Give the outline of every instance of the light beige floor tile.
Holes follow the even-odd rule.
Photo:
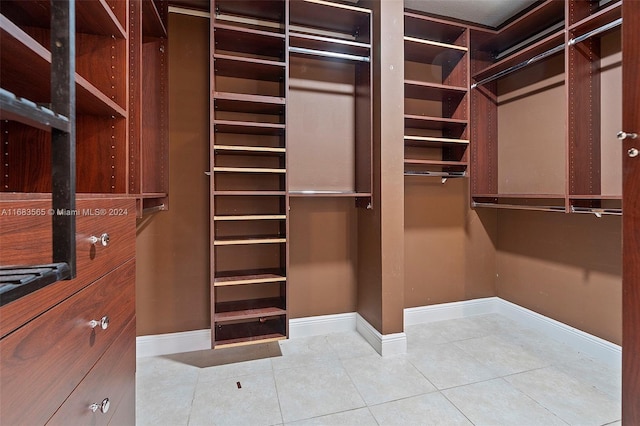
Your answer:
[[[187,425],[198,376],[198,369],[160,357],[149,357],[137,359],[136,386],[136,423],[140,426],[174,426]]]
[[[506,377],[505,380],[532,398],[562,419],[573,425],[590,426],[588,425],[598,426],[621,419],[621,407],[619,402],[603,392],[567,374],[555,367],[551,367]]]
[[[509,335],[513,338],[513,342],[521,346],[533,355],[544,361],[547,365],[551,365],[575,361],[583,357],[578,351],[563,343],[547,336],[543,333],[539,331],[531,329],[524,329],[517,333],[513,333]]]
[[[562,420],[532,399],[515,388],[501,378],[441,391],[475,426],[510,426],[514,425],[523,426],[551,426],[560,425],[564,426],[568,424]]]
[[[228,378],[239,378],[243,376],[257,374],[265,372],[273,372],[271,359],[261,359],[259,360],[255,360],[210,367],[200,369],[199,376],[199,382],[203,383]]]
[[[475,317],[465,318],[434,322],[428,324],[429,328],[443,336],[444,341],[443,343],[482,337],[492,334],[493,330],[487,330],[482,323],[478,321]]]
[[[377,354],[375,350],[357,331],[351,331],[353,332],[335,333],[327,335],[327,340],[334,353],[341,359],[345,359]]]
[[[284,422],[289,422],[316,417],[363,407],[365,404],[340,362],[337,358],[334,362],[318,363],[297,368],[290,368],[274,371],[278,395],[283,416]]]
[[[559,368],[566,373],[596,388],[617,400],[621,400],[622,388],[622,375],[620,369],[612,368],[601,363],[588,358],[583,358],[573,362],[560,365]]]
[[[410,363],[406,356],[382,357],[376,354],[372,356],[343,360],[343,364],[349,376],[368,405],[376,404],[435,391],[435,387]]]
[[[213,383],[198,383],[193,401],[193,406],[188,426],[234,425],[272,425],[282,423],[282,419],[279,407],[277,394],[273,374],[270,372],[241,377],[238,381],[234,378],[221,379]],[[240,389],[236,384],[240,381]]]
[[[510,339],[499,335],[492,335],[484,337],[455,342],[454,344],[465,351],[481,363],[499,376],[507,375],[544,367],[549,365],[548,361],[540,358],[533,354],[523,347]]]
[[[409,353],[427,347],[448,342],[449,340],[430,324],[420,324],[406,327],[405,331],[407,338],[407,349]]]
[[[296,426],[373,426],[377,426],[378,424],[368,408],[361,408],[359,409],[323,416],[291,423],[287,423],[287,425]]]
[[[428,426],[435,425],[448,426],[467,425],[472,426],[472,423],[450,402],[438,392],[427,394],[390,402],[369,407],[379,425],[398,425],[409,426],[413,425]]]
[[[271,359],[274,370],[307,366],[333,361],[339,358],[329,343],[326,335],[321,336],[316,336],[284,340],[279,342],[282,353],[282,357],[276,357]]]
[[[496,373],[491,371],[463,350],[451,343],[436,345],[408,355],[408,358],[415,367],[433,384],[439,389],[444,389],[477,382],[486,380],[498,377]]]

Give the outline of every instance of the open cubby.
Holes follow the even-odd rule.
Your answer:
[[[405,149],[405,175],[437,176],[442,178],[466,176],[468,161],[469,129],[469,110],[468,93],[469,71],[469,31],[465,26],[426,16],[407,10],[404,15],[405,27],[404,47],[405,93],[404,115],[405,131],[404,139]]]

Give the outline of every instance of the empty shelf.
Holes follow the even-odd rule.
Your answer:
[[[442,101],[450,99],[461,100],[467,92],[467,88],[465,87],[452,86],[441,84],[410,80],[405,80],[404,87],[406,98],[417,99],[422,99],[438,101]]]
[[[273,81],[284,81],[285,71],[285,62],[250,58],[225,54],[214,54],[214,66],[216,75],[256,80]]]
[[[286,152],[286,148],[274,147],[246,146],[229,145],[214,145],[214,149],[217,151],[225,151],[233,153],[237,153],[264,154],[282,154]]]
[[[275,341],[285,339],[286,328],[283,321],[275,320],[270,320],[263,322],[257,321],[232,324],[222,323],[215,327],[215,347],[230,347]]]
[[[261,284],[273,283],[286,281],[286,277],[283,272],[274,273],[257,271],[247,271],[240,275],[219,276],[214,278],[214,286],[218,287],[238,285]],[[248,273],[250,272],[256,272],[254,273]]]
[[[219,172],[242,173],[261,173],[270,174],[274,173],[278,174],[282,174],[286,173],[286,169],[262,168],[238,167],[213,167],[214,172]]]
[[[461,130],[468,125],[467,120],[448,118],[424,116],[412,115],[405,115],[404,118],[406,128],[440,130]]]
[[[286,243],[286,237],[270,236],[247,236],[243,237],[220,237],[214,241],[214,246],[242,245],[269,244],[275,244]]]
[[[216,190],[212,192],[214,196],[285,196],[287,192],[283,191],[277,191],[259,190],[255,191],[243,190]]]
[[[441,137],[421,136],[417,136],[405,135],[404,138],[405,141],[422,142],[446,143],[447,144],[469,144],[469,140],[463,139],[447,138]]]
[[[226,51],[239,52],[273,58],[280,61],[284,60],[285,50],[285,36],[284,34],[224,24],[214,23],[213,34],[216,52],[221,51]]]
[[[240,121],[224,120],[214,120],[214,128],[216,132],[224,133],[241,134],[272,135],[279,135],[283,133],[286,127],[284,124]]]
[[[167,37],[167,31],[154,1],[152,0],[142,0],[142,26],[144,36],[157,37]]]
[[[457,62],[466,54],[468,49],[466,47],[426,40],[405,36],[404,41],[405,58],[410,61],[433,64],[442,64],[449,61]]]
[[[215,310],[214,319],[216,322],[224,322],[244,320],[249,319],[271,317],[285,315],[286,313],[284,300],[280,298],[267,298],[263,299],[256,299],[228,302],[215,303]]]
[[[257,220],[285,220],[287,215],[281,214],[275,214],[273,215],[224,215],[214,216],[214,221],[236,221]]]

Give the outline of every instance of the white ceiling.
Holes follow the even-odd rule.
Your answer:
[[[494,27],[498,26],[512,16],[536,2],[536,0],[404,0],[406,8],[425,12],[464,20]]]

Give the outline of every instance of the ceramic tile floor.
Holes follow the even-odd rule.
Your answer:
[[[408,354],[381,358],[356,331],[281,341],[282,357],[204,368],[195,367],[161,357],[138,358],[137,385],[137,424],[158,426],[239,425],[462,425],[530,426],[573,425],[580,426],[621,425],[621,372],[603,365],[540,333],[524,328],[497,314],[412,326],[407,328]]]

